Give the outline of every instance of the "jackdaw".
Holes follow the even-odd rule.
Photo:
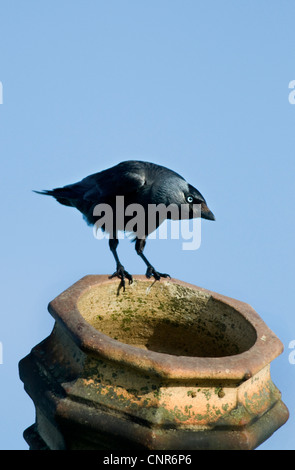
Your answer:
[[[109,246],[116,262],[116,270],[109,278],[119,277],[121,281],[120,285],[125,289],[125,279],[132,283],[133,279],[121,263],[117,253],[118,241],[118,231],[127,231],[133,216],[132,210],[139,207],[144,209],[144,220],[140,220],[132,230],[134,234],[135,250],[147,266],[146,277],[151,279],[152,275],[156,279],[171,277],[167,274],[158,272],[143,254],[147,236],[158,227],[166,219],[190,219],[200,216],[205,219],[215,220],[214,215],[209,209],[203,196],[196,188],[186,182],[184,178],[175,172],[165,167],[153,163],[141,161],[124,161],[110,168],[86,177],[79,182],[51,190],[35,191],[40,194],[53,196],[60,204],[77,208],[83,214],[84,218],[89,225],[97,224],[103,230],[109,233]],[[176,207],[179,211],[163,212],[161,217],[156,210],[156,220],[148,220],[149,208],[149,207]],[[97,218],[98,214],[105,213],[108,206],[111,210],[111,220],[105,217]],[[180,208],[185,209],[181,213]],[[127,211],[128,205],[131,210]],[[120,204],[118,209],[118,199]]]

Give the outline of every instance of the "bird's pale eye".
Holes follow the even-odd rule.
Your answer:
[[[188,203],[192,203],[193,201],[193,197],[191,196],[187,196],[186,200],[187,200]]]

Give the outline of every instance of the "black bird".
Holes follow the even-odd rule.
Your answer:
[[[116,262],[116,270],[110,278],[118,277],[122,280],[120,286],[125,287],[125,278],[132,284],[132,277],[120,262],[117,252],[118,242],[118,231],[126,231],[132,219],[134,213],[128,212],[126,207],[135,208],[129,204],[136,204],[144,209],[144,218],[140,227],[133,228],[136,253],[143,259],[147,267],[146,277],[158,280],[171,276],[159,272],[155,269],[143,254],[147,236],[153,231],[166,219],[188,219],[200,216],[205,219],[215,220],[214,215],[209,209],[204,198],[198,190],[186,182],[184,178],[168,168],[152,163],[141,161],[124,161],[113,167],[86,177],[79,182],[62,187],[37,193],[52,196],[61,204],[77,208],[83,215],[86,222],[90,225],[98,224],[98,226],[109,233],[109,246]],[[156,219],[150,225],[149,212],[149,207],[161,205],[167,207],[171,205],[180,210],[172,213],[166,211],[162,217],[156,212]],[[105,217],[108,206],[111,210],[111,221],[104,217],[98,219],[98,214],[104,213]],[[118,199],[121,204],[118,210]],[[182,213],[179,208],[185,209]],[[197,212],[196,207],[201,209]]]

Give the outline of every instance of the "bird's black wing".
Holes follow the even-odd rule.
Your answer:
[[[83,212],[84,204],[87,208],[91,204],[106,203],[111,199],[118,195],[126,195],[139,190],[146,183],[144,162],[131,161],[129,162],[123,162],[109,169],[88,176],[79,182],[50,190],[41,191],[34,191],[41,194],[53,196],[59,202],[64,205],[72,206],[76,207]]]
[[[83,192],[83,198],[85,201],[98,202],[105,202],[110,198],[116,196],[129,194],[129,193],[138,191],[146,182],[144,165],[140,162],[123,162],[111,168],[87,177],[80,182],[76,188],[80,193]]]

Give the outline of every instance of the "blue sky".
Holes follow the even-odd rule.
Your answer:
[[[260,449],[294,449],[294,402],[295,368],[289,361],[289,342],[295,339],[294,300],[294,234],[295,106],[288,101],[289,82],[295,79],[295,6],[292,0],[205,1],[189,0],[110,1],[90,0],[14,1],[2,0],[0,10],[0,78],[3,88],[3,102],[0,106],[1,212],[2,308],[0,338],[3,349],[3,362],[0,366],[1,394],[1,449],[28,449],[21,432],[34,422],[34,407],[18,377],[18,361],[51,332],[53,320],[47,312],[47,303],[84,275],[114,272],[114,261],[105,241],[96,240],[78,212],[32,193],[31,189],[48,189],[73,182],[127,159],[147,160],[167,166],[181,174],[202,192],[216,217],[216,222],[203,221],[201,247],[196,251],[182,251],[182,240],[152,240],[147,244],[146,256],[157,263],[158,269],[180,279],[251,304],[284,344],[286,350],[271,365],[272,377],[291,413],[288,423],[262,445]],[[145,269],[128,240],[120,242],[120,255],[129,272],[144,273]]]

